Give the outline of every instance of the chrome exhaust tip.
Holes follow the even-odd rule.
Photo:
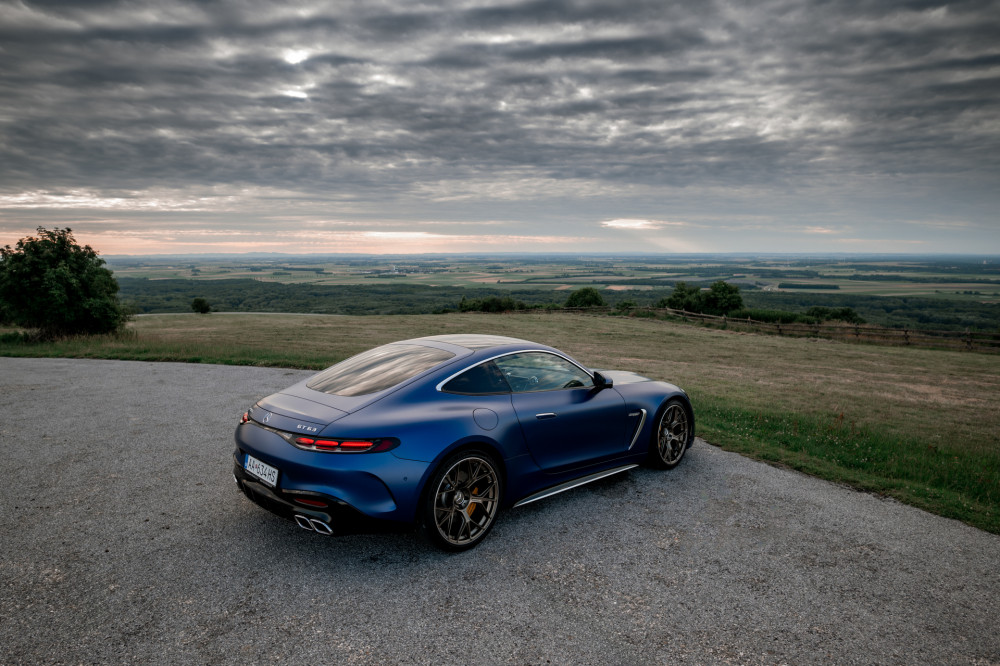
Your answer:
[[[310,522],[314,530],[318,533],[327,536],[331,536],[333,532],[332,528],[328,524],[313,518]]]
[[[306,530],[313,531],[325,536],[330,536],[334,533],[332,527],[328,524],[317,519],[312,519],[306,516],[299,514],[295,514],[294,518],[298,526]]]

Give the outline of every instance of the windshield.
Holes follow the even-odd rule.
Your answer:
[[[418,345],[392,344],[369,350],[335,365],[313,377],[306,385],[311,389],[339,396],[360,396],[378,392],[392,387],[454,357],[453,353],[444,350]]]

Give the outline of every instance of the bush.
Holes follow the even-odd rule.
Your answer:
[[[492,296],[479,299],[466,299],[464,295],[458,307],[460,312],[482,312],[499,313],[526,309],[527,307],[523,302],[515,300],[508,296],[501,297],[497,296]]]
[[[113,333],[122,330],[129,318],[129,314],[119,301],[117,295],[119,287],[111,271],[103,267],[105,263],[90,246],[79,247],[69,228],[48,230],[38,226],[38,236],[21,238],[13,249],[8,245],[0,248],[0,321],[33,330],[37,338],[48,339],[69,335]]]
[[[211,307],[207,300],[201,297],[197,297],[192,300],[191,305],[191,309],[195,312],[201,314],[206,314],[211,311]]]
[[[585,287],[571,293],[566,302],[564,307],[571,308],[578,308],[601,307],[605,306],[605,302],[599,291],[593,287]]]
[[[807,310],[806,315],[821,321],[842,321],[855,324],[862,324],[866,321],[858,315],[851,307],[831,308],[820,306],[813,306]]]

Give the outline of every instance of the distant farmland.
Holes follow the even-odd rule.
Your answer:
[[[563,304],[572,290],[587,286],[599,289],[611,307],[627,301],[643,307],[656,304],[680,281],[705,286],[719,279],[739,285],[746,307],[780,309],[801,313],[813,306],[851,307],[868,322],[884,326],[954,330],[996,331],[1000,326],[1000,262],[997,258],[911,257],[818,258],[814,257],[734,258],[729,256],[637,257],[449,256],[416,257],[294,257],[193,259],[189,257],[163,258],[111,258],[109,264],[120,281],[123,297],[142,313],[188,312],[192,298],[205,297],[216,310],[342,314],[419,314],[457,309],[462,298],[479,299],[495,295],[509,296],[531,307]]]

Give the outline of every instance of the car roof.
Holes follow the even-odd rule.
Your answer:
[[[505,336],[481,334],[445,334],[400,341],[406,343],[437,342],[465,348],[474,351],[514,345],[534,345],[538,344],[526,340]]]

